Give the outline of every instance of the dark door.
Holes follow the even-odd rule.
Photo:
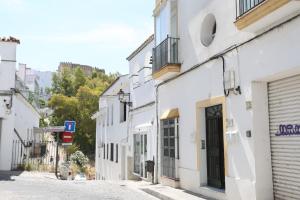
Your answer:
[[[208,186],[223,189],[225,188],[224,159],[224,154],[223,131],[223,122],[222,109],[222,105],[215,106],[209,107],[205,109],[206,117],[206,130],[207,152],[207,170]]]

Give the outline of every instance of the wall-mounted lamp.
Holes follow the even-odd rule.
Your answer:
[[[132,102],[130,100],[130,93],[124,93],[124,92],[121,88],[120,90],[117,94],[119,98],[119,100],[120,102],[125,104],[129,106],[130,107],[132,106]]]

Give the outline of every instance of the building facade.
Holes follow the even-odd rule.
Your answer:
[[[211,198],[235,200],[299,199],[300,193],[299,185],[300,147],[299,129],[300,117],[297,113],[300,108],[300,60],[296,52],[299,52],[300,19],[299,14],[300,3],[296,1],[280,1],[272,0],[258,1],[234,0],[219,1],[215,0],[205,1],[190,0],[188,4],[185,0],[157,0],[154,12],[155,24],[155,47],[153,51],[153,78],[160,82],[157,86],[158,128],[159,132],[158,173],[158,182],[198,193]]]
[[[128,75],[124,75],[116,79],[116,81],[105,91],[100,95],[99,106],[99,110],[93,117],[96,121],[96,165],[96,179],[107,180],[123,180],[128,177],[127,170],[127,156],[126,152],[128,141],[129,136],[128,123],[128,116],[129,106],[125,103],[120,102],[118,94],[121,89],[125,94],[129,94],[129,86]]]
[[[38,112],[35,109],[28,101],[26,97],[19,91],[17,87],[18,87],[16,75],[16,48],[19,41],[14,38],[10,38],[6,39],[2,38],[0,41],[0,55],[1,59],[0,66],[0,132],[0,170],[11,170],[14,155],[13,152],[13,141],[19,141],[28,140],[32,139],[33,135],[33,127],[39,127],[39,121],[40,117]]]
[[[130,92],[132,104],[130,108],[128,127],[129,125],[130,134],[129,141],[130,151],[128,151],[128,155],[133,161],[133,171],[130,172],[137,178],[141,178],[145,180],[152,181],[153,177],[152,173],[147,172],[147,166],[146,161],[154,161],[156,156],[157,148],[157,136],[156,121],[155,86],[156,82],[152,77],[152,66],[151,62],[152,50],[154,46],[154,35],[152,35],[126,59],[129,61],[129,70]]]

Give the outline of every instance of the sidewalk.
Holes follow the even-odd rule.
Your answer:
[[[210,198],[206,198],[202,196],[197,194],[193,194],[190,192],[181,189],[177,189],[159,184],[154,185],[151,183],[143,181],[122,181],[121,184],[130,188],[135,189],[141,190],[159,199],[164,200],[215,200]]]

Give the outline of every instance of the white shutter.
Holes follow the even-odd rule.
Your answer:
[[[274,193],[275,199],[282,199],[287,200],[294,199],[300,200],[300,135],[291,134],[276,136],[279,132],[279,126],[282,125],[294,125],[292,126],[300,125],[300,75],[291,77],[272,82],[268,84],[269,105],[270,131],[271,145],[272,165],[273,175]]]

